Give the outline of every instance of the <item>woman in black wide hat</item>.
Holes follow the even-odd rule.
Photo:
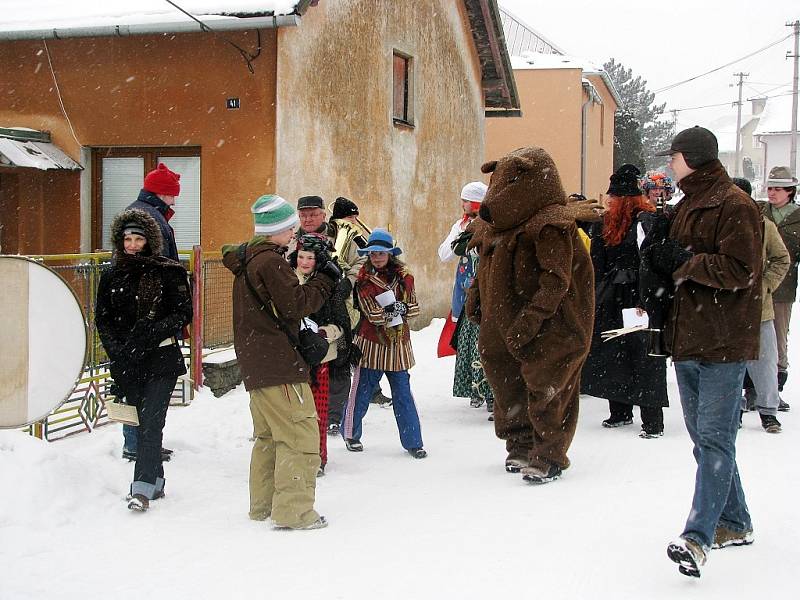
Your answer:
[[[666,385],[666,359],[648,356],[648,338],[645,332],[632,333],[604,342],[601,337],[602,332],[623,327],[623,309],[640,309],[639,284],[639,250],[637,241],[640,220],[656,210],[647,200],[639,186],[640,170],[633,165],[626,164],[620,167],[610,178],[606,211],[601,222],[592,227],[591,254],[595,275],[595,323],[590,353],[583,368],[581,379],[582,393],[607,399],[611,415],[601,424],[609,429],[633,423],[633,405],[640,406],[642,425],[641,438],[654,438],[663,435],[663,407],[668,405]]]

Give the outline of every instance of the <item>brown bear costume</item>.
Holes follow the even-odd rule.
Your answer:
[[[477,278],[468,292],[466,308],[468,317],[480,325],[479,348],[486,375],[495,395],[495,428],[497,437],[505,439],[508,453],[507,471],[523,471],[528,481],[542,483],[556,478],[569,464],[567,454],[577,423],[581,370],[591,344],[594,308],[593,273],[590,256],[580,240],[572,213],[566,207],[566,198],[556,166],[544,149],[521,148],[482,167],[484,173],[494,172],[480,212],[482,219],[474,221],[474,234],[469,247],[477,250],[480,257]]]

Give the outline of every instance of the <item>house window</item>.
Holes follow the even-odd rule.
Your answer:
[[[143,183],[144,175],[155,168],[160,162],[181,175],[181,191],[174,207],[176,213],[169,221],[175,232],[176,243],[179,250],[191,249],[193,245],[200,244],[200,160],[200,148],[115,148],[95,148],[93,158],[93,248],[109,250],[113,247],[110,238],[110,225],[115,216],[136,200]]]
[[[393,54],[393,122],[412,126],[413,123],[413,81],[412,58],[395,50]]]

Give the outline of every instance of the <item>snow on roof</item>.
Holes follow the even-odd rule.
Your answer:
[[[708,129],[717,137],[718,143],[719,152],[735,152],[736,144],[736,128],[737,116],[736,109],[734,106],[728,113],[714,119],[705,126]],[[754,118],[760,118],[754,116],[749,108],[744,107],[749,105],[743,105],[741,120],[741,127],[743,128]]]
[[[585,59],[573,56],[548,53],[526,51],[517,56],[511,56],[512,66],[515,70],[571,69],[580,69],[586,74],[602,73],[603,69],[595,64]]]
[[[519,56],[512,56],[511,61],[513,70],[545,70],[568,69],[580,70],[584,78],[588,75],[595,75],[600,76],[614,99],[618,107],[622,107],[622,100],[611,79],[607,72],[596,64],[586,59],[567,55],[525,51]]]
[[[789,94],[772,97],[767,99],[766,105],[760,121],[754,132],[755,135],[764,135],[774,133],[789,133],[791,130],[791,120],[792,96]]]
[[[127,0],[74,0],[67,2],[63,0],[3,0],[3,9],[0,13],[0,30],[5,32],[90,27],[180,22],[190,19],[164,0],[138,0],[134,2]],[[299,2],[295,0],[176,0],[176,4],[198,18],[221,16],[234,17],[277,16],[291,14]]]
[[[499,9],[507,46],[510,55],[518,55],[527,50],[555,54],[565,54],[562,49],[516,16],[507,9],[501,6]]]

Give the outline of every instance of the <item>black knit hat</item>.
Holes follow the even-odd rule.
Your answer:
[[[333,204],[332,215],[331,219],[340,219],[355,215],[359,215],[359,210],[357,205],[346,197],[338,197]]]
[[[639,178],[641,174],[640,170],[634,165],[630,164],[623,164],[610,178],[610,185],[607,191],[607,194],[620,197],[625,196],[638,196],[642,194],[642,190],[639,186]]]
[[[318,208],[324,210],[324,202],[322,198],[313,194],[312,196],[304,196],[299,198],[297,202],[297,210],[312,208]]]
[[[655,154],[658,156],[667,156],[678,152],[682,153],[687,166],[696,169],[709,162],[718,158],[718,144],[717,139],[711,131],[703,127],[695,126],[678,133],[673,139],[669,148]]]

